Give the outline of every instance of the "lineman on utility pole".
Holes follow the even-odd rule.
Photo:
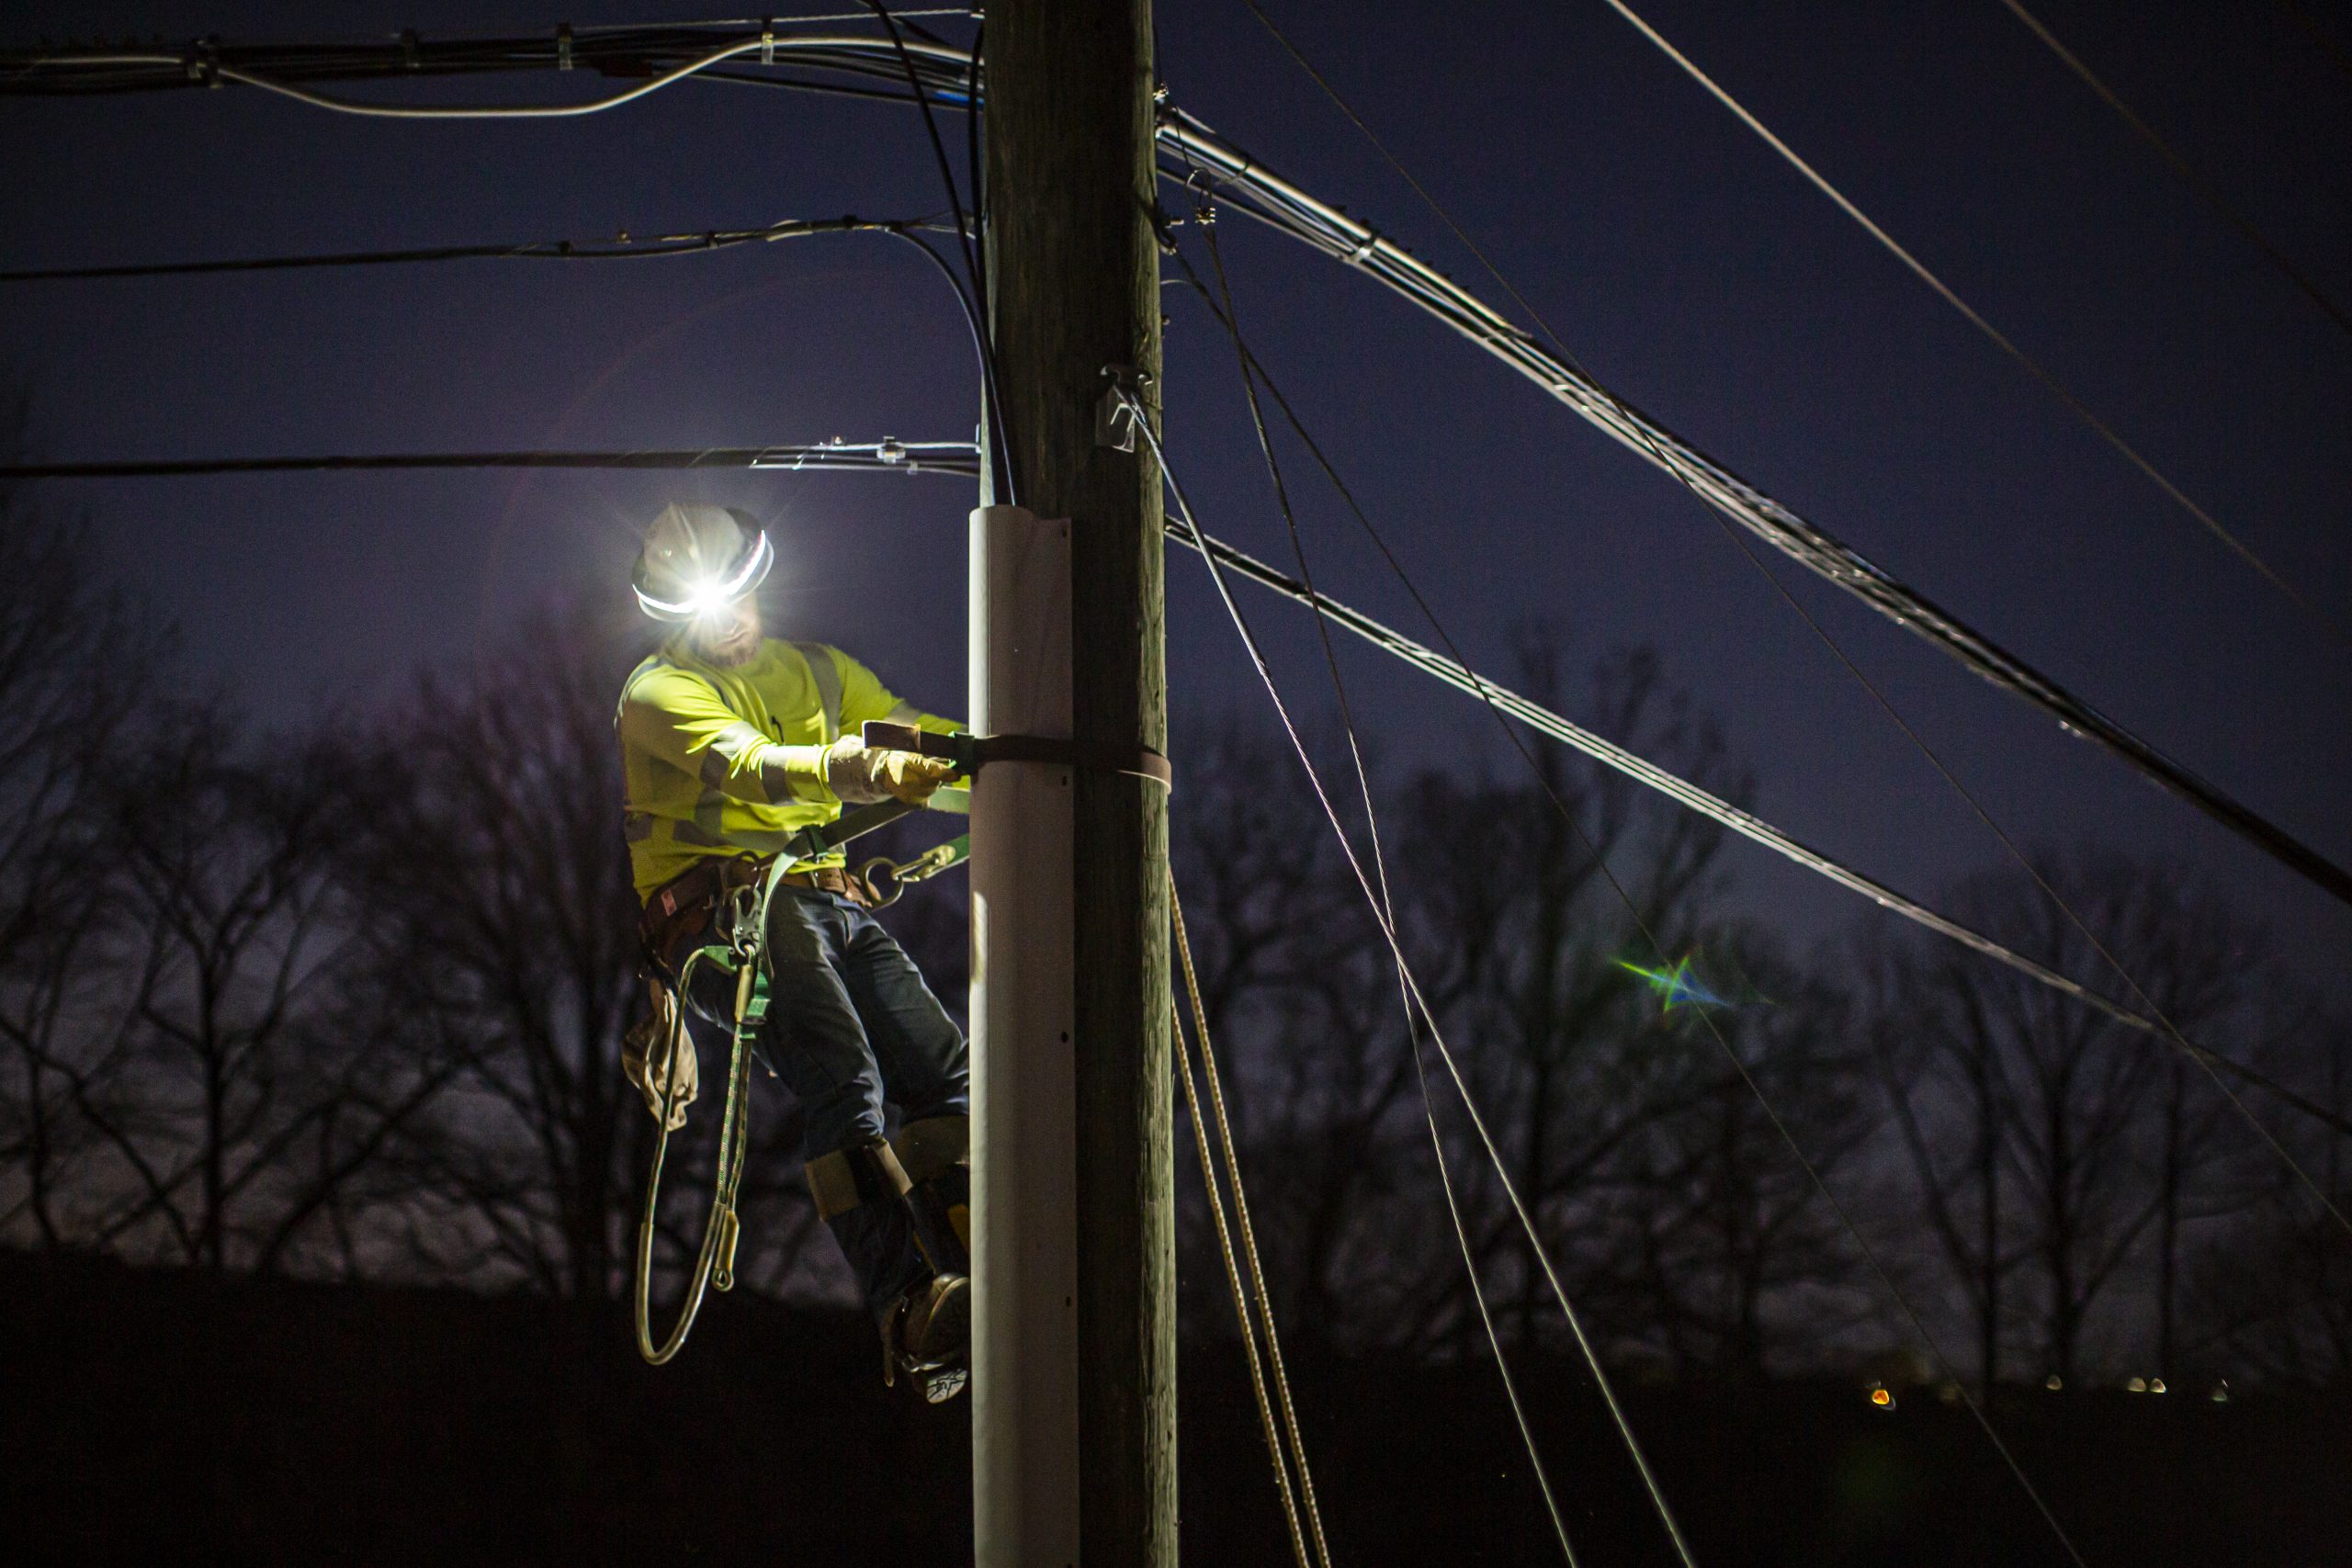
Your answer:
[[[677,996],[679,966],[748,888],[757,888],[796,833],[835,821],[845,804],[927,801],[955,769],[944,761],[863,746],[858,727],[880,719],[947,734],[958,726],[902,703],[862,663],[828,646],[765,637],[756,593],[775,555],[764,529],[746,513],[720,506],[672,503],[647,530],[633,578],[640,608],[677,629],[628,677],[616,719],[624,758],[628,838],[647,955],[663,978],[656,1003],[724,1019],[736,987],[716,973]],[[776,875],[757,951],[770,990],[756,1042],[802,1105],[809,1192],[849,1262],[884,1337],[886,1382],[906,1372],[933,1403],[954,1397],[967,1379],[969,1319],[967,1072],[966,1042],[904,951],[871,916],[876,896],[833,849]],[[647,1066],[645,1039],[675,1038],[666,1027],[635,1035],[623,1065],[659,1117],[666,1100],[675,1125],[694,1094],[690,1047]],[[885,1101],[897,1104],[903,1120],[896,1143],[885,1139]]]

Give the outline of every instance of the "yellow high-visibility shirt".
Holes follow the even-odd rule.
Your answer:
[[[623,753],[626,802],[625,827],[636,890],[642,899],[705,857],[775,854],[798,830],[837,819],[843,805],[825,781],[824,754],[829,744],[869,720],[891,720],[941,734],[958,728],[954,721],[925,714],[899,700],[864,664],[826,645],[766,638],[749,660],[733,667],[716,666],[694,656],[681,633],[637,667],[626,682],[616,721]],[[809,863],[841,864],[838,850]]]

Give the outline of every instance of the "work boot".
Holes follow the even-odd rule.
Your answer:
[[[901,1298],[940,1273],[924,1256],[908,1195],[910,1181],[887,1143],[877,1140],[819,1156],[806,1166],[807,1179],[819,1213],[835,1237],[855,1278],[863,1302],[877,1322],[887,1324]]]
[[[948,1114],[909,1122],[891,1144],[911,1184],[909,1196],[919,1242],[936,1272],[943,1274],[970,1274],[968,1118]]]
[[[928,1404],[942,1404],[963,1392],[968,1381],[970,1290],[966,1275],[939,1275],[900,1297],[883,1324],[886,1384],[894,1384],[899,1372],[906,1374]]]

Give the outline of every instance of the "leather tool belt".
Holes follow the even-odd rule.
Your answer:
[[[677,958],[709,931],[718,907],[734,889],[757,884],[768,873],[770,859],[741,856],[706,858],[650,894],[640,919],[639,933],[647,953],[667,973],[675,976]],[[780,886],[814,890],[842,897],[865,909],[878,907],[874,890],[865,881],[841,867],[818,867],[786,873],[775,879]]]

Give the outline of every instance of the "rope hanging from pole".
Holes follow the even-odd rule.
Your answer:
[[[1232,1197],[1234,1228],[1240,1236],[1250,1284],[1245,1292],[1196,1087],[1181,1010],[1171,998],[1171,1025],[1178,1048],[1177,1066],[1194,1133],[1209,1204],[1243,1339],[1246,1358],[1299,1568],[1311,1568],[1300,1523],[1302,1512],[1313,1537],[1315,1562],[1330,1568],[1330,1557],[1278,1337],[1271,1291],[1264,1274],[1238,1168],[1237,1145],[1227,1111],[1204,1001],[1172,875],[1170,886],[1171,925],[1180,970],[1192,1013],[1202,1070],[1221,1146],[1225,1179]],[[1250,1310],[1254,1302],[1265,1342],[1265,1364],[1279,1399],[1280,1427],[1268,1397],[1266,1371],[1262,1369]],[[1283,1447],[1286,1434],[1290,1458],[1286,1466]]]

